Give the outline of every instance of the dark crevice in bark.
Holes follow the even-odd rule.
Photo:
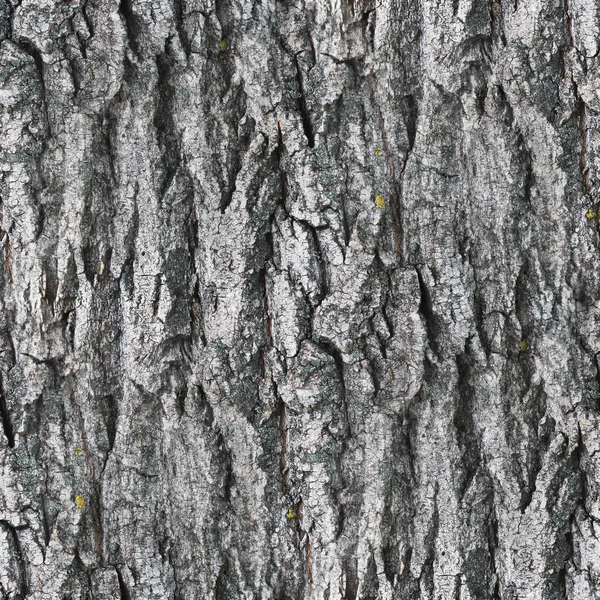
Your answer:
[[[155,279],[154,286],[152,305],[152,313],[154,317],[157,317],[160,304],[162,285],[162,274],[158,274],[153,278]]]
[[[485,104],[488,93],[487,81],[484,78],[480,83],[480,85],[473,90],[475,97],[475,107],[478,115],[480,119],[484,116],[485,112]]]
[[[345,417],[349,437],[352,437],[352,429],[348,409],[346,387],[344,373],[344,363],[341,352],[330,342],[321,338],[317,343],[322,349],[334,359],[335,365],[338,373],[338,377],[340,385],[341,398],[342,406],[344,407]]]
[[[453,16],[456,17],[457,16],[460,5],[460,0],[452,0],[452,2]]]
[[[41,497],[42,519],[42,525],[44,537],[44,544],[46,548],[50,544],[51,532],[50,520],[46,504],[46,497],[48,490],[46,481],[46,486],[45,493],[42,493]]]
[[[93,23],[90,17],[87,12],[88,0],[86,0],[80,4],[81,12],[83,18],[87,28],[90,38],[94,37],[95,29]]]
[[[470,246],[470,239],[461,236],[459,243],[459,251],[464,261],[469,265],[473,279],[473,294],[472,299],[474,321],[475,327],[479,341],[488,358],[492,352],[492,345],[488,334],[484,326],[485,322],[485,296],[482,292],[482,289],[479,280],[477,267],[473,260],[472,250]],[[464,219],[466,222],[466,215]]]
[[[229,560],[226,556],[220,568],[215,584],[215,600],[230,600],[228,579],[229,573]]]
[[[38,202],[38,213],[37,218],[35,224],[35,241],[37,242],[41,236],[44,231],[44,226],[46,223],[46,207],[40,202]]]
[[[118,580],[120,594],[121,600],[131,600],[131,595],[119,567],[116,567],[116,571]]]
[[[13,337],[11,331],[7,329],[6,334],[9,347],[8,349],[9,355],[9,362],[10,366],[8,371],[9,373],[16,364],[16,351]],[[1,228],[0,230],[0,240],[1,238]],[[600,384],[600,379],[599,382]]]
[[[558,573],[558,586],[565,599],[569,598],[568,593],[568,583],[569,573],[580,569],[575,563],[576,556],[579,554],[575,547],[575,539],[574,534],[576,530],[579,538],[583,537],[577,523],[577,513],[580,508],[586,519],[593,518],[588,512],[586,507],[587,495],[587,476],[582,464],[584,449],[581,426],[578,421],[577,441],[574,449],[571,453],[565,466],[554,480],[553,485],[548,488],[548,497],[549,503],[553,501],[552,505],[556,505],[558,498],[553,496],[558,496],[558,488],[560,484],[560,479],[564,479],[567,473],[573,469],[578,473],[577,486],[575,490],[576,496],[572,497],[573,506],[568,516],[568,528],[564,534],[564,542],[560,542],[557,546],[564,549],[564,556],[561,568]],[[565,449],[568,448],[569,440],[563,432],[565,443]],[[592,589],[595,585],[590,581]]]
[[[75,11],[68,20],[71,39],[76,39],[78,43],[79,54],[75,51],[71,42],[66,36],[61,39],[61,50],[67,61],[69,66],[69,71],[72,79],[74,94],[74,98],[76,101],[80,88],[80,83],[83,77],[83,73],[81,69],[82,59],[87,59],[86,40],[74,26],[73,21],[76,14]]]
[[[381,388],[380,381],[385,378],[383,366],[383,362],[387,357],[386,340],[376,328],[373,322],[376,315],[374,313],[368,320],[370,332],[370,336],[376,340],[380,356],[378,356],[368,339],[364,339],[362,345],[362,354],[366,357],[373,386],[375,399],[377,397]]]
[[[91,569],[86,566],[81,558],[79,548],[75,548],[75,551],[72,566],[73,571],[76,575],[79,584],[84,592],[88,597],[93,598],[93,592],[94,586],[91,577]],[[70,595],[67,599],[71,600]],[[66,600],[66,597],[62,599]]]
[[[357,560],[353,557],[346,560],[344,568],[345,577],[346,581],[344,597],[345,600],[356,600],[358,594],[359,580],[357,566]]]
[[[579,102],[579,131],[581,139],[581,144],[580,161],[579,161],[583,190],[586,196],[590,197],[592,193],[592,188],[589,177],[588,153],[587,116],[586,106],[583,100],[580,97]]]
[[[118,181],[115,165],[115,160],[117,156],[113,143],[113,131],[116,126],[117,120],[115,119],[107,119],[105,113],[99,120],[99,127],[106,149],[106,157],[108,164],[108,170],[112,181],[112,185],[115,187]]]
[[[103,525],[101,510],[101,483],[96,478],[95,458],[91,451],[82,408],[72,396],[71,401],[76,412],[74,416],[79,427],[83,448],[83,454],[85,458],[87,468],[86,473],[90,492],[89,505],[90,509],[94,541],[94,548],[100,562],[103,561],[102,553],[104,536]]]
[[[296,509],[296,529],[300,543],[304,545],[304,552],[305,554],[304,565],[308,579],[309,585],[311,592],[311,597],[314,588],[314,584],[312,560],[312,546],[308,532],[302,527],[303,515],[303,501],[300,496]]]
[[[133,4],[132,0],[121,0],[119,5],[118,12],[122,19],[126,32],[129,45],[132,51],[135,55],[139,55],[139,48],[137,38],[139,32],[137,22],[138,18],[133,11]]]
[[[343,532],[344,532],[344,528],[346,521],[346,510],[343,502],[338,502],[338,512],[336,522],[335,537],[336,541],[340,539]],[[337,461],[337,467],[341,461]]]
[[[533,496],[537,488],[537,478],[543,466],[543,453],[548,450],[551,436],[553,432],[553,424],[547,432],[539,428],[539,424],[546,412],[547,399],[544,391],[541,389],[534,393],[532,392],[530,401],[524,407],[524,412],[525,422],[529,425],[530,431],[530,439],[527,460],[527,482],[521,492],[521,498],[519,507],[522,514],[527,510],[533,500]]]
[[[317,229],[308,222],[303,220],[299,222],[307,228],[311,236],[315,252],[314,253],[318,266],[320,286],[318,304],[319,306],[329,294],[329,278],[327,268],[327,262],[324,256],[323,249],[319,237]]]
[[[377,574],[377,562],[372,551],[367,564],[366,572],[363,581],[362,592],[360,600],[379,600],[380,597],[379,592],[379,582]]]
[[[456,430],[457,440],[461,453],[460,488],[458,492],[459,499],[463,499],[469,487],[472,483],[482,463],[482,459],[479,446],[479,441],[476,431],[473,407],[473,403],[476,396],[476,392],[471,383],[470,378],[473,361],[470,349],[471,339],[465,343],[465,351],[456,357],[458,379],[457,384],[457,395],[453,419],[453,423]]]
[[[595,378],[598,385],[595,395],[594,402],[594,409],[598,412],[600,412],[600,358],[600,353],[595,353],[593,359],[596,372],[596,376]]]
[[[578,437],[575,452],[576,464],[579,475],[580,495],[578,503],[589,518],[590,516],[587,509],[588,489],[587,474],[585,469],[582,464],[585,446],[584,448],[583,437],[581,427],[581,421],[578,421],[577,432]]]
[[[399,554],[396,545],[387,540],[381,551],[383,563],[383,569],[386,579],[393,589],[395,586],[396,577],[398,573]]]
[[[13,40],[13,25],[14,13],[15,7],[20,5],[21,1],[16,2],[14,7],[11,2],[7,0],[3,2],[6,11],[6,15],[3,23],[2,24],[4,27],[4,34],[7,39]],[[0,35],[2,32],[0,29]]]
[[[425,539],[425,547],[427,555],[419,575],[419,587],[421,591],[421,598],[423,595],[424,590],[427,597],[434,598],[434,573],[435,551],[435,544],[439,531],[439,508],[438,504],[439,482],[436,481],[434,486],[433,509],[433,513]]]
[[[180,43],[187,57],[189,57],[191,53],[191,46],[190,41],[185,30],[185,23],[184,4],[185,0],[173,0],[173,12],[175,21],[175,25]]]
[[[260,283],[263,301],[263,310],[265,317],[265,321],[267,336],[267,343],[270,348],[274,346],[272,319],[270,313],[267,280],[266,268],[262,268],[259,274]]]
[[[284,151],[285,148],[281,126],[281,121],[277,121],[277,143],[275,151],[276,163],[276,167],[279,173],[281,192],[280,203],[287,215],[287,207],[286,207],[288,192],[288,188],[287,173],[283,167]]]
[[[455,581],[453,593],[453,600],[461,600],[462,580],[462,574],[459,573],[454,576],[455,577]]]
[[[344,243],[345,247],[348,247],[350,241],[351,235],[351,229],[349,221],[347,208],[346,203],[346,198],[348,195],[348,170],[345,177],[345,193],[341,194],[340,199],[341,208],[342,224],[344,235]],[[344,248],[344,257],[346,252]]]
[[[214,412],[212,407],[208,401],[207,396],[203,387],[200,383],[195,385],[198,395],[198,400],[199,410],[202,411],[202,420],[205,426],[209,428],[213,427],[214,419]]]
[[[572,16],[570,10],[570,5],[569,0],[564,0],[564,9],[566,17],[567,27],[567,35],[570,47],[575,48],[573,30],[573,21]],[[515,11],[516,9],[517,0],[515,0]]]
[[[190,265],[193,283],[193,288],[190,300],[190,319],[192,340],[199,339],[205,348],[207,343],[204,331],[204,320],[200,290],[200,275],[197,268],[196,261],[196,255],[199,245],[199,224],[194,200],[195,196],[192,188],[189,194],[190,211],[188,237],[188,250],[190,258]]]
[[[250,131],[245,132],[245,134],[237,136],[237,144],[234,156],[228,169],[228,182],[221,192],[220,210],[223,215],[232,202],[234,193],[237,191],[237,179],[242,167],[242,157],[247,151],[250,145],[251,137],[254,130],[254,126],[252,126]]]
[[[310,148],[314,148],[315,144],[315,140],[312,123],[308,109],[306,98],[303,73],[298,58],[297,53],[294,57],[294,63],[296,71],[296,80],[297,82],[299,95],[298,100],[298,107],[300,114],[305,135]]]
[[[505,48],[507,44],[504,27],[504,18],[502,0],[491,0],[490,8],[491,32],[492,40],[495,41],[499,38]]]
[[[3,429],[9,448],[15,448],[15,441],[13,425],[10,416],[7,405],[4,389],[4,379],[0,373],[0,413],[2,420]]]
[[[416,268],[420,291],[420,296],[419,313],[422,317],[426,328],[428,340],[432,350],[436,354],[438,354],[438,345],[437,338],[439,330],[437,319],[433,311],[431,296],[423,277],[420,268]]]
[[[379,331],[375,331],[374,334],[377,340],[380,353],[383,360],[387,360],[387,348],[386,346],[387,342],[387,338],[384,337]]]
[[[157,133],[157,139],[160,150],[164,174],[161,185],[160,196],[162,199],[179,171],[182,161],[179,138],[176,125],[173,116],[176,112],[175,101],[175,89],[171,80],[173,69],[175,65],[175,60],[172,56],[171,40],[169,38],[165,43],[164,52],[156,57],[156,61],[158,78],[157,83],[157,99],[153,122]]]
[[[108,443],[107,458],[109,453],[113,450],[116,438],[117,426],[119,411],[118,402],[113,394],[109,394],[105,396],[106,410],[105,420]]]
[[[7,520],[0,520],[0,525],[4,527],[8,532],[10,536],[9,542],[12,546],[12,550],[18,566],[18,590],[14,600],[25,600],[29,594],[29,585],[27,567],[27,559],[21,545],[18,534],[18,528],[9,523]]]
[[[136,253],[136,240],[138,236],[139,228],[139,209],[138,205],[139,185],[137,181],[134,185],[133,208],[128,230],[125,239],[126,257],[119,276],[119,283],[123,285],[124,290],[127,294],[130,301],[133,297],[134,287],[134,265]]]
[[[274,227],[276,223],[276,219],[277,207],[281,205],[281,199],[269,216],[269,229],[265,234],[265,247],[266,245],[263,267],[259,272],[259,283],[263,305],[263,311],[266,334],[266,343],[261,346],[259,350],[259,363],[261,372],[261,376],[264,380],[267,375],[265,361],[265,355],[274,345],[272,317],[270,313],[269,292],[267,278],[267,273],[269,269],[269,263],[273,264],[275,252],[274,241]],[[276,152],[277,167],[279,168],[279,147]]]
[[[390,337],[382,342],[385,349],[390,338],[394,337],[394,325],[393,320],[389,313],[390,309],[390,304],[393,298],[393,284],[390,272],[386,267],[381,258],[378,249],[375,250],[374,265],[379,272],[385,277],[385,295],[383,303],[381,306],[381,312]]]
[[[233,470],[233,462],[230,449],[228,448],[223,435],[220,431],[217,436],[216,443],[218,449],[221,456],[221,460],[220,469],[223,474],[223,481],[222,485],[223,491],[223,500],[227,503],[231,503],[231,491],[235,482],[235,478]]]
[[[172,550],[170,547],[166,555],[170,567],[173,574],[174,586],[174,600],[185,600],[183,595],[180,592],[180,585],[178,577],[178,574],[176,569]]]
[[[375,48],[375,34],[377,22],[377,17],[376,8],[372,8],[365,11],[362,16],[360,20],[361,27],[362,27],[366,37],[371,52],[374,52]]]
[[[84,246],[82,247],[81,252],[83,263],[85,277],[92,287],[94,287],[98,262],[97,261],[96,246],[88,239]]]
[[[529,330],[528,323],[528,308],[527,301],[529,297],[528,291],[530,271],[528,258],[526,258],[520,268],[516,279],[514,299],[515,303],[515,314],[521,326],[521,337],[526,342],[529,348],[531,341],[528,337]]]
[[[523,200],[526,205],[528,211],[531,204],[531,196],[534,183],[533,163],[532,158],[531,151],[527,146],[524,137],[520,131],[517,136],[517,150],[520,155],[520,164],[524,172],[523,183]]]
[[[407,152],[406,158],[403,163],[402,171],[404,172],[408,158],[414,147],[415,143],[418,123],[419,111],[419,107],[418,102],[414,94],[410,93],[405,95],[406,109],[405,122],[409,146]]]
[[[287,461],[287,451],[288,453],[287,440],[286,405],[279,395],[278,393],[277,384],[273,380],[273,388],[275,397],[279,405],[279,427],[281,438],[281,448],[279,464],[283,487],[285,495],[291,499],[291,488],[289,480],[289,467]]]
[[[57,296],[59,284],[57,259],[53,256],[44,258],[43,271],[45,279],[44,294],[44,298],[52,314]]]
[[[188,393],[188,387],[184,382],[183,385],[176,390],[175,399],[175,409],[177,414],[179,418],[186,414],[186,401]]]
[[[502,121],[504,125],[507,129],[511,129],[514,122],[514,112],[512,107],[501,84],[495,84],[493,88],[495,92],[495,98],[498,104],[499,111],[501,111]]]
[[[494,582],[492,596],[492,600],[501,600],[500,587],[500,579],[497,571],[496,554],[498,546],[498,522],[495,511],[490,516],[488,522],[488,550]]]
[[[32,42],[22,38],[18,42],[18,46],[33,58],[38,72],[41,93],[44,113],[49,137],[52,132],[48,109],[47,91],[45,82],[44,71],[44,63],[41,52],[39,50]]]
[[[539,465],[533,468],[534,473],[529,473],[528,482],[527,486],[522,490],[521,494],[521,498],[520,502],[519,507],[521,514],[524,514],[532,502],[533,496],[536,490],[536,481],[537,473],[540,469]],[[529,468],[528,471],[532,471]]]

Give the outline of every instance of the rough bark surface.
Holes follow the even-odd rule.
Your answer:
[[[0,0],[0,172],[2,264],[0,279],[0,597],[4,599],[197,599],[496,600],[600,598],[600,302],[598,177],[600,172],[600,5],[588,0],[120,0]]]

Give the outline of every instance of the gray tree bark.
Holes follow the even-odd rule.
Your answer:
[[[600,171],[600,5],[588,0],[120,0],[0,0],[0,168],[1,178],[0,373],[0,597],[4,599],[278,599],[515,600],[600,598],[600,303],[598,178]]]

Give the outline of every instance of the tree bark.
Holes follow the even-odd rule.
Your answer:
[[[0,0],[0,191],[1,197],[0,354],[0,599],[129,599],[581,600],[600,598],[600,302],[598,177],[600,168],[600,6],[593,0],[116,0]]]

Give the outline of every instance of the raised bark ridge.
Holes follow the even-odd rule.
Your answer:
[[[0,271],[0,597],[8,599],[359,599],[454,600],[591,599],[600,596],[599,383],[598,154],[600,142],[599,7],[593,0],[298,0],[0,0],[0,182],[3,267]]]

